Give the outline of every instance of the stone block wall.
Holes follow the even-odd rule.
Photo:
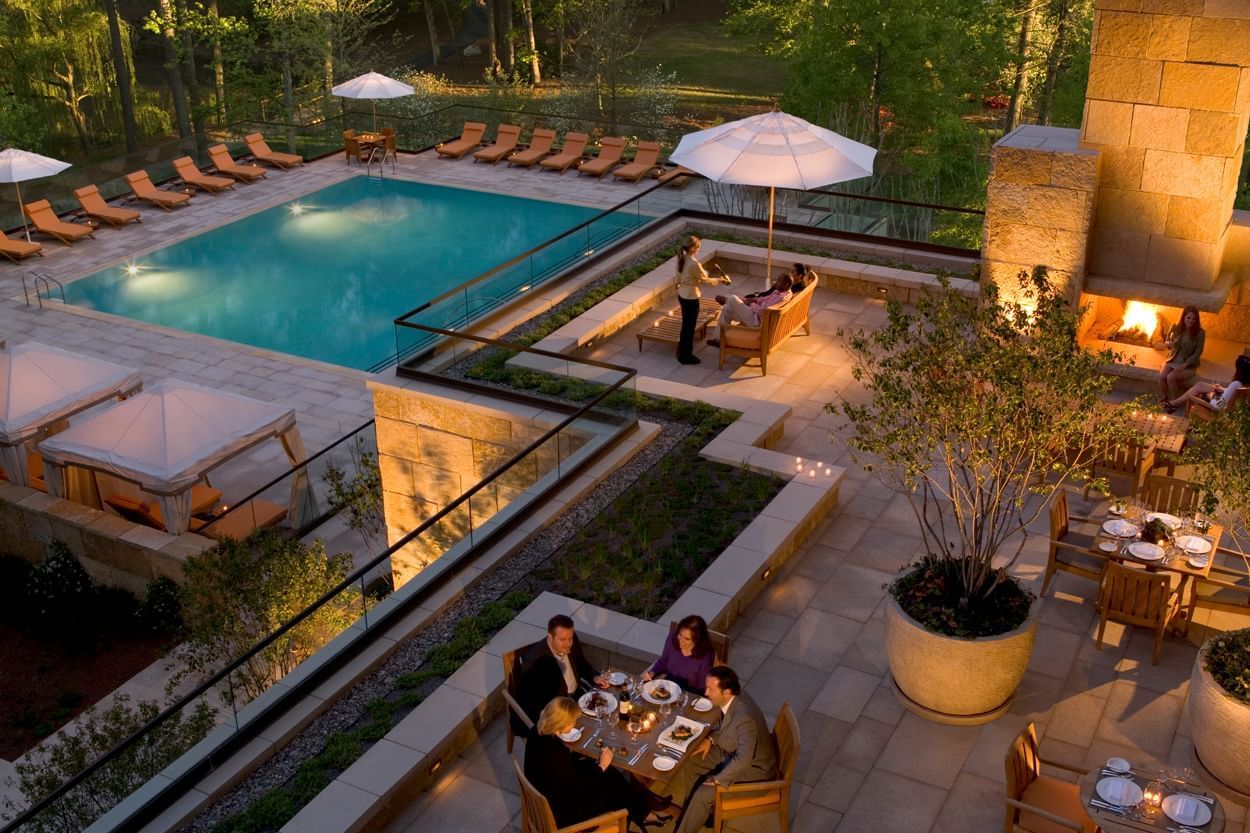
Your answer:
[[[377,443],[389,544],[393,544],[451,503],[536,440],[561,420],[562,414],[499,401],[449,399],[431,390],[403,388],[373,382]],[[400,586],[466,535],[470,528],[477,528],[584,445],[589,436],[568,429],[540,447],[391,558],[395,586]]]
[[[1012,297],[1020,271],[1031,272],[1035,266],[1047,266],[1056,285],[1067,288],[1074,301],[1085,274],[1088,235],[1095,209],[1100,169],[1098,153],[1079,147],[1077,131],[1024,125],[999,141],[992,150],[983,240],[983,276],[995,282],[1006,297]]]
[[[1250,117],[1250,4],[1241,0],[1097,0],[1081,145],[1102,153],[1102,175],[1091,237],[1089,271],[1105,277],[1149,281],[1200,290],[1211,290],[1223,269],[1233,203]]]

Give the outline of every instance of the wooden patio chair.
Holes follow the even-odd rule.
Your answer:
[[[30,242],[10,238],[0,229],[0,254],[7,258],[14,263],[18,263],[21,259],[33,255],[43,256],[42,245],[36,242]]]
[[[1210,403],[1199,400],[1190,402],[1186,415],[1190,422],[1211,422],[1220,411],[1216,410]],[[1228,404],[1228,410],[1243,406],[1250,394],[1250,387],[1243,386],[1234,393],[1232,401]]]
[[[713,833],[722,833],[725,822],[734,819],[766,814],[776,814],[781,833],[788,833],[788,816],[791,788],[800,748],[799,727],[789,703],[782,703],[772,734],[778,753],[779,778],[771,781],[757,782],[739,782],[729,786],[718,784],[716,788],[713,821]]]
[[[225,144],[219,144],[208,148],[208,154],[217,172],[233,178],[239,181],[248,182],[267,177],[266,171],[256,165],[240,165],[234,160]]]
[[[170,211],[175,207],[180,205],[189,204],[191,198],[190,194],[180,192],[160,191],[152,182],[146,170],[142,170],[125,175],[125,179],[131,187],[136,198]]]
[[[636,182],[649,174],[656,168],[659,154],[661,149],[659,143],[648,141],[639,141],[632,161],[613,171],[614,178]]]
[[[1091,467],[1091,480],[1087,480],[1083,496],[1088,499],[1092,479],[1099,477],[1118,477],[1127,478],[1130,482],[1129,497],[1136,498],[1139,494],[1143,478],[1147,472],[1154,468],[1155,457],[1154,444],[1148,441],[1130,441],[1126,443],[1112,443],[1105,447],[1095,460]]]
[[[89,217],[105,222],[117,228],[131,222],[141,223],[141,215],[139,211],[110,206],[105,202],[96,185],[88,185],[74,191],[75,196],[82,207],[84,213]]]
[[[1063,571],[1094,581],[1101,579],[1106,559],[1091,550],[1097,534],[1074,531],[1074,522],[1089,523],[1069,513],[1066,492],[1061,489],[1055,492],[1050,506],[1050,533],[1048,558],[1041,595],[1045,596],[1048,586],[1056,572]]]
[[[585,133],[575,132],[570,132],[565,134],[563,146],[558,153],[543,159],[539,163],[541,168],[557,171],[562,174],[570,167],[582,161],[589,138]]]
[[[365,164],[369,159],[372,152],[372,148],[366,150],[362,149],[359,139],[354,136],[344,138],[346,162],[349,166],[353,160],[360,164]]]
[[[727,665],[731,641],[728,635],[709,628],[708,632],[714,655],[714,664],[718,666]],[[669,639],[672,639],[679,625],[679,620],[670,620]]]
[[[504,653],[502,658],[505,682],[503,696],[508,709],[506,728],[506,746],[508,753],[512,752],[516,736],[530,738],[534,729],[534,722],[520,705],[518,700],[519,692],[520,650],[511,650]]]
[[[256,160],[280,168],[284,170],[304,164],[304,157],[295,154],[273,151],[269,146],[259,131],[244,136],[249,151]]]
[[[1087,814],[1082,804],[1077,784],[1064,781],[1040,772],[1043,764],[1083,776],[1088,771],[1041,758],[1034,724],[1030,722],[1012,742],[1005,757],[1006,784],[1004,833],[1056,833],[1066,830],[1082,833],[1095,833],[1099,828]]]
[[[624,149],[624,139],[620,137],[606,137],[600,140],[599,154],[594,158],[583,162],[577,167],[579,176],[584,173],[600,178],[609,171],[620,163]]]
[[[1196,579],[1188,607],[1185,628],[1185,632],[1193,621],[1196,610],[1200,608],[1214,611],[1232,613],[1250,617],[1250,565],[1242,569],[1235,569],[1213,562],[1208,576]]]
[[[1108,562],[1101,584],[1099,598],[1100,618],[1096,642],[1097,649],[1101,651],[1106,622],[1112,619],[1127,624],[1152,628],[1155,632],[1155,641],[1151,663],[1157,665],[1167,624],[1179,609],[1179,593],[1171,587],[1171,576],[1165,573],[1155,573],[1115,562]]]
[[[184,184],[215,195],[221,191],[234,189],[235,182],[230,178],[205,174],[198,169],[191,157],[185,156],[174,160],[173,164],[176,172]]]
[[[449,142],[436,145],[435,150],[438,155],[454,159],[459,159],[465,154],[479,146],[486,129],[486,124],[479,122],[465,122],[461,136],[457,139]]]
[[[623,809],[603,814],[563,828],[557,828],[555,820],[547,800],[526,778],[522,769],[514,757],[512,761],[520,789],[522,801],[522,833],[628,833],[627,811]]]
[[[1142,491],[1142,501],[1154,511],[1178,515],[1187,515],[1197,511],[1201,496],[1200,487],[1192,482],[1169,476],[1148,473]]]
[[[524,150],[516,151],[507,157],[508,166],[517,165],[528,168],[534,164],[552,153],[552,148],[556,135],[554,130],[543,128],[535,128],[529,146]]]
[[[23,210],[37,230],[56,238],[66,245],[85,237],[93,237],[93,229],[87,226],[64,222],[59,219],[48,200],[40,200],[35,202],[23,205]]]
[[[473,156],[475,162],[482,161],[494,164],[503,159],[516,150],[520,135],[521,127],[514,125],[505,124],[499,126],[496,139],[494,143],[475,152]]]

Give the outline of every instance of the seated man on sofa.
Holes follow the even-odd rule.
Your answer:
[[[722,307],[718,321],[720,327],[724,327],[736,322],[751,327],[759,327],[761,319],[760,315],[763,310],[783,304],[792,297],[792,280],[790,274],[782,274],[774,282],[769,291],[765,293],[748,295],[744,297],[719,295],[714,298]],[[710,346],[719,346],[719,339],[714,338],[707,341]]]

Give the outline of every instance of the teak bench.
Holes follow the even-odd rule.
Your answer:
[[[676,345],[680,336],[681,317],[679,307],[663,315],[646,328],[637,333],[638,347],[641,353],[644,340]],[[695,332],[695,342],[704,341],[710,321],[719,315],[721,307],[714,299],[701,298]]]
[[[760,359],[762,375],[766,375],[769,354],[780,347],[800,327],[810,336],[809,309],[818,278],[814,277],[809,284],[783,304],[762,311],[760,327],[750,327],[737,324],[720,328],[719,368],[723,369],[726,357],[730,355]]]

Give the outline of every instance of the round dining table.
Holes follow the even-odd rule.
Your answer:
[[[1185,827],[1171,819],[1160,810],[1156,810],[1153,816],[1135,819],[1129,816],[1090,803],[1098,797],[1095,792],[1097,783],[1103,778],[1114,777],[1100,767],[1095,767],[1083,776],[1079,783],[1080,800],[1087,814],[1105,833],[1148,833],[1153,830],[1163,833]],[[1206,801],[1211,808],[1212,818],[1207,824],[1199,826],[1192,825],[1187,828],[1203,833],[1223,833],[1226,822],[1226,816],[1218,796],[1192,779],[1180,786],[1164,781],[1164,795],[1177,794],[1186,794]],[[1130,772],[1125,774],[1143,789],[1154,779],[1154,772],[1160,766],[1156,763],[1142,765],[1134,764]]]

